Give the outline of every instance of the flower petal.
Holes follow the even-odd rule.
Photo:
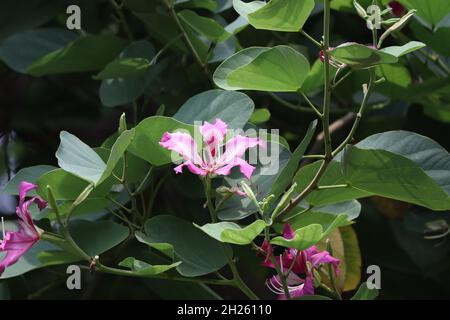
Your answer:
[[[231,169],[234,167],[239,166],[240,171],[249,181],[255,169],[256,168],[249,164],[244,160],[240,158],[236,158],[221,168],[214,170],[214,173],[220,175],[227,175],[231,174]]]
[[[216,119],[214,124],[211,124],[206,121],[204,123],[200,128],[200,131],[206,144],[206,148],[211,157],[215,158],[217,156],[218,146],[222,143],[227,132],[227,124],[220,119]]]
[[[284,226],[283,233],[283,237],[288,240],[293,239],[295,236],[295,231],[294,231],[289,223],[286,223]]]
[[[247,149],[254,147],[258,145],[265,148],[265,142],[258,138],[247,137],[238,135],[228,140],[225,146],[225,151],[220,160],[221,163],[226,164],[231,162],[237,158],[241,158],[245,153]]]
[[[174,171],[178,174],[182,173],[183,167],[187,166],[190,172],[201,176],[205,176],[207,173],[206,171],[198,167],[190,161],[187,161],[183,163],[174,168]]]
[[[159,143],[162,147],[175,152],[182,156],[186,160],[198,165],[202,164],[202,160],[198,152],[197,145],[192,136],[186,133],[178,132],[171,133],[165,132],[162,137]]]
[[[5,269],[5,268],[17,262],[23,254],[24,255],[39,239],[39,235],[34,228],[31,234],[28,233],[32,230],[27,227],[22,224],[20,230],[16,232],[7,232],[4,238],[0,244],[0,251],[7,251],[7,253],[4,257],[0,263],[0,276]]]

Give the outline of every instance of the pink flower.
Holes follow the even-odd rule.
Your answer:
[[[397,1],[391,1],[389,4],[389,6],[392,10],[393,15],[397,17],[401,17],[403,14],[405,10],[405,9],[402,4],[401,4]]]
[[[237,135],[227,141],[225,145],[225,152],[221,153],[223,143],[227,130],[227,124],[217,118],[215,123],[211,124],[205,121],[200,129],[205,145],[202,156],[199,155],[197,145],[192,136],[186,133],[176,132],[171,133],[165,132],[159,143],[163,147],[167,149],[178,153],[185,161],[174,169],[177,174],[182,172],[183,167],[187,167],[190,172],[201,176],[205,176],[209,174],[222,175],[229,175],[232,168],[238,166],[242,174],[249,180],[255,168],[242,158],[248,148],[254,147],[258,145],[264,147],[265,145],[261,139]]]
[[[38,187],[30,182],[21,181],[19,188],[19,204],[17,207],[16,212],[19,219],[19,230],[15,232],[7,232],[0,244],[0,252],[6,251],[7,253],[0,263],[0,276],[7,267],[16,263],[22,255],[23,255],[39,240],[40,235],[34,224],[28,209],[29,205],[36,203],[40,210],[44,209],[46,205],[45,201],[39,197],[34,197],[26,201],[25,198],[28,192]]]
[[[313,270],[317,269],[326,264],[331,264],[336,274],[339,275],[339,260],[331,256],[328,251],[318,251],[316,246],[311,246],[310,248],[300,251],[294,248],[290,248],[284,251],[282,255],[274,257],[280,270],[287,275],[287,285],[291,297],[297,297],[305,295],[310,295],[314,294],[314,274]],[[267,280],[266,284],[270,290],[278,295],[280,300],[285,298],[284,290],[278,274]],[[284,227],[283,236],[287,239],[292,239],[295,235],[294,231],[288,223]],[[262,265],[272,268],[276,268],[267,256]],[[270,248],[266,253],[272,254],[274,248]]]

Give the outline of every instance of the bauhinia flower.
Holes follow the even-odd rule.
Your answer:
[[[17,215],[19,219],[19,230],[14,232],[6,232],[0,244],[0,252],[7,251],[6,255],[0,263],[0,276],[7,267],[16,263],[40,238],[40,233],[34,224],[28,208],[32,203],[36,203],[40,210],[42,210],[46,207],[46,203],[44,200],[37,196],[25,201],[28,192],[37,188],[37,186],[28,182],[22,181],[19,186],[19,203],[16,210]]]
[[[302,251],[292,248],[285,250],[283,254],[279,256],[275,256],[275,260],[280,270],[285,274],[286,278],[287,286],[291,298],[314,294],[314,271],[326,264],[331,264],[337,276],[339,273],[339,259],[332,257],[328,251],[318,251],[316,245]],[[285,293],[282,282],[279,275],[275,275],[266,281],[267,287],[273,292],[278,295],[278,299],[286,299]],[[261,249],[265,251],[267,255],[263,265],[272,268],[276,268],[268,256],[273,254],[273,249],[271,245],[264,242]],[[292,239],[295,233],[289,224],[285,224],[283,235],[286,239]]]
[[[227,132],[227,124],[216,118],[214,125],[205,121],[200,130],[205,146],[201,156],[198,152],[197,144],[192,136],[188,133],[176,132],[171,133],[165,132],[159,143],[163,147],[177,153],[182,157],[184,161],[174,169],[177,174],[182,172],[184,167],[187,167],[189,171],[200,176],[213,175],[229,175],[233,167],[239,167],[241,173],[248,179],[250,179],[255,168],[242,158],[247,150],[247,149],[259,146],[265,147],[265,143],[261,139],[237,135],[228,140],[225,144],[225,151],[221,153],[225,136]]]
[[[396,17],[401,17],[403,14],[405,10],[405,9],[402,4],[397,1],[392,1],[388,4],[392,11],[393,15]]]

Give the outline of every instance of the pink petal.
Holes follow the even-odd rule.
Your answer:
[[[191,162],[189,161],[187,161],[183,163],[174,168],[174,171],[178,174],[182,173],[182,171],[183,167],[187,166],[190,172],[201,176],[205,176],[207,173],[206,171],[198,167]]]
[[[23,229],[22,225],[20,230],[16,232],[7,232],[5,236],[0,245],[0,251],[7,251],[6,255],[0,262],[0,276],[5,269],[5,268],[17,262],[23,254],[24,255],[39,239],[39,235],[36,231],[30,235],[30,234],[27,232],[31,230]]]
[[[255,169],[256,168],[249,164],[244,160],[240,158],[236,158],[221,168],[214,170],[214,173],[220,175],[227,175],[231,174],[231,169],[234,167],[239,166],[240,171],[249,181]]]
[[[222,143],[227,132],[227,124],[220,120],[221,119],[216,119],[215,124],[211,124],[206,121],[204,123],[200,128],[200,131],[206,144],[206,149],[211,157],[214,158],[217,156],[218,150],[219,145]]]
[[[37,185],[34,184],[26,181],[21,181],[19,185],[19,205],[23,204],[23,203],[28,192],[37,188]]]
[[[290,224],[286,223],[284,226],[283,233],[283,237],[288,240],[293,239],[295,236],[295,232],[292,228]]]
[[[220,160],[221,163],[227,164],[231,162],[237,158],[241,158],[245,153],[247,149],[254,147],[258,145],[265,148],[265,142],[258,138],[246,137],[238,135],[228,140],[225,146],[225,151]]]
[[[192,136],[186,133],[176,132],[173,133],[165,132],[162,137],[159,143],[162,147],[175,152],[182,156],[186,160],[198,165],[202,164],[202,160],[198,152],[197,145]]]
[[[307,295],[314,295],[314,292],[313,279],[311,275],[308,275],[305,279],[302,285],[301,285],[290,291],[290,296],[293,298],[299,297]]]

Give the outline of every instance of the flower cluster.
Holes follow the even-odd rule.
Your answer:
[[[189,171],[197,175],[204,176],[209,175],[230,175],[231,169],[238,166],[242,174],[249,180],[256,169],[242,158],[248,149],[258,146],[265,146],[264,142],[257,138],[248,137],[237,135],[228,140],[225,145],[225,150],[222,154],[222,147],[227,131],[227,124],[220,119],[216,119],[214,124],[210,124],[206,120],[200,129],[205,145],[202,155],[199,154],[197,145],[193,137],[187,133],[177,132],[170,133],[166,131],[158,143],[163,147],[179,154],[185,161],[179,165],[174,169],[177,174],[182,173],[183,167],[187,167]]]
[[[3,239],[0,244],[0,252],[7,252],[2,261],[0,261],[0,276],[7,267],[16,263],[40,238],[40,233],[34,224],[29,211],[29,207],[32,203],[36,203],[40,210],[42,210],[46,207],[46,203],[44,200],[37,196],[25,201],[28,192],[37,188],[37,186],[28,182],[22,181],[19,186],[19,203],[16,210],[17,215],[19,219],[19,230],[14,232],[6,232]]]
[[[274,256],[273,260],[269,258],[273,255],[273,246],[264,241],[260,249],[265,252],[266,256],[263,266],[276,269],[273,261],[277,264],[277,268],[285,275],[288,292],[292,298],[308,295],[314,295],[314,271],[325,264],[331,264],[337,276],[339,273],[339,265],[340,261],[334,257],[327,251],[318,251],[316,245],[302,251],[292,248],[286,249],[281,256]],[[282,282],[279,275],[274,275],[266,281],[267,287],[273,292],[278,295],[279,299],[286,299],[285,292]],[[283,235],[286,239],[292,239],[295,235],[294,231],[289,224],[285,224]]]

